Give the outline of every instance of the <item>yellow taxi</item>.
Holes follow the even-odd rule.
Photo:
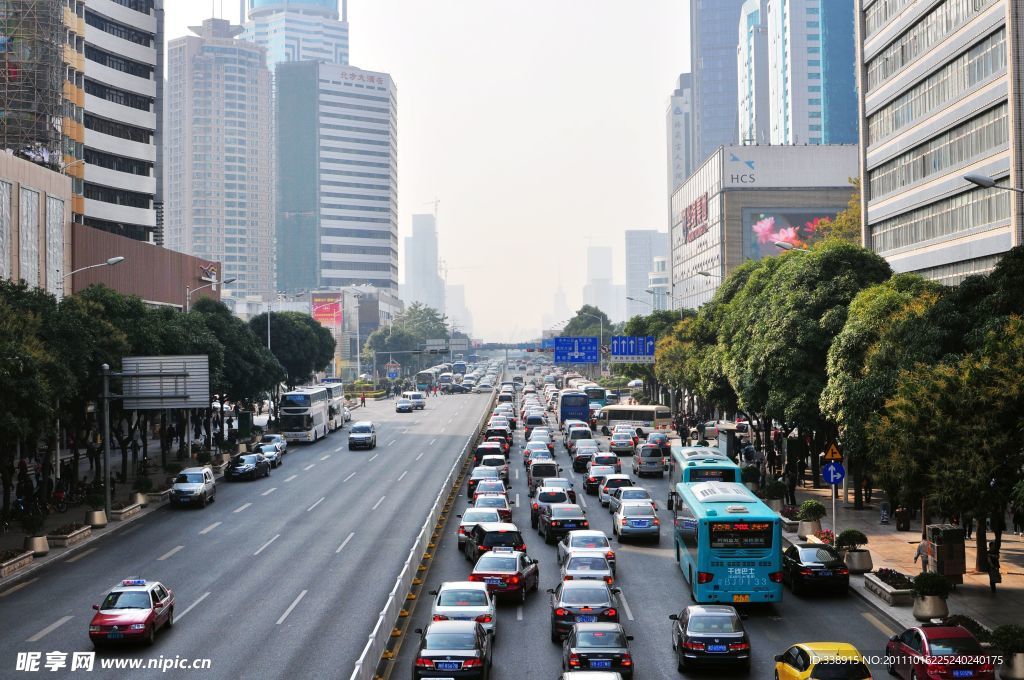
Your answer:
[[[851,644],[836,642],[812,642],[794,644],[782,654],[775,656],[775,680],[871,680],[872,676],[864,661],[860,652]]]

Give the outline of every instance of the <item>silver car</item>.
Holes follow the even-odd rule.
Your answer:
[[[264,455],[264,456],[270,463],[271,468],[276,468],[283,464],[283,453],[279,447],[275,444],[261,444],[257,450]]]
[[[460,521],[457,531],[457,542],[458,548],[461,553],[468,534],[478,523],[493,522],[501,522],[500,512],[495,508],[467,508],[459,517]]]
[[[627,486],[613,489],[609,497],[608,509],[610,513],[615,513],[624,502],[650,502],[657,510],[657,505],[647,489],[643,487],[633,486]]]
[[[641,503],[634,502],[622,504],[617,512],[613,514],[613,532],[620,541],[630,538],[651,538],[656,543],[660,542],[660,522],[653,507],[650,503]]]
[[[596,580],[603,581],[610,585],[614,583],[614,572],[603,551],[598,549],[577,549],[569,552],[561,567],[561,580]]]
[[[211,469],[204,467],[184,468],[176,477],[169,496],[169,505],[197,504],[204,507],[215,499],[216,491],[216,485]]]
[[[476,621],[492,636],[496,636],[496,610],[494,600],[488,590],[486,583],[466,581],[443,582],[438,589],[429,592],[434,596],[431,613],[432,620]]]
[[[618,454],[626,453],[633,454],[634,450],[634,437],[627,433],[617,433],[612,435],[609,444],[609,451]]]
[[[594,530],[572,530],[557,545],[557,555],[558,565],[562,564],[570,552],[577,550],[599,550],[603,552],[611,567],[614,575],[616,563],[616,555],[611,546],[610,539],[603,532]]]
[[[261,444],[276,444],[283,454],[287,454],[287,441],[283,435],[277,434],[264,434],[261,439]]]

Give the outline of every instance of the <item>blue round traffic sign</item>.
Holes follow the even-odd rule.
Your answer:
[[[822,477],[827,484],[833,485],[837,485],[841,483],[845,477],[845,470],[842,464],[837,462],[829,462],[824,465],[822,469]]]
[[[388,379],[395,379],[397,378],[399,374],[397,370],[388,370],[387,375]]]

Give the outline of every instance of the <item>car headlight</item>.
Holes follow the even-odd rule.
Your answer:
[[[130,626],[130,630],[143,630],[147,627],[146,626],[145,624],[141,624],[137,623],[135,624],[131,624]]]

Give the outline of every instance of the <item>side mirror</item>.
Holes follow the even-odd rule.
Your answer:
[[[611,589],[611,593],[617,595],[621,593],[621,589],[616,587]]]
[[[456,517],[458,518],[462,518],[463,515],[461,514],[457,514]]]
[[[634,640],[634,637],[630,635],[627,635],[626,638],[627,641],[631,641]]]
[[[98,604],[93,604],[92,607],[93,610],[99,611],[100,607]]]
[[[553,591],[555,590],[550,588],[545,590],[546,593],[551,594],[553,595],[555,591]]]
[[[613,540],[612,537],[608,536],[606,536],[606,538],[609,542],[609,543]]]
[[[427,592],[429,593],[428,594],[435,596],[438,595],[438,591],[436,590],[431,590]]]
[[[677,621],[679,620],[679,616],[676,614],[670,614],[668,617],[670,620]]]
[[[782,662],[783,660],[783,655],[775,655],[774,657],[774,661],[778,662]]]
[[[418,634],[422,634],[423,633],[423,629],[421,628],[417,628],[413,631]]]
[[[899,640],[899,635],[897,634],[893,634],[889,639],[889,641],[894,642],[898,642]]]

